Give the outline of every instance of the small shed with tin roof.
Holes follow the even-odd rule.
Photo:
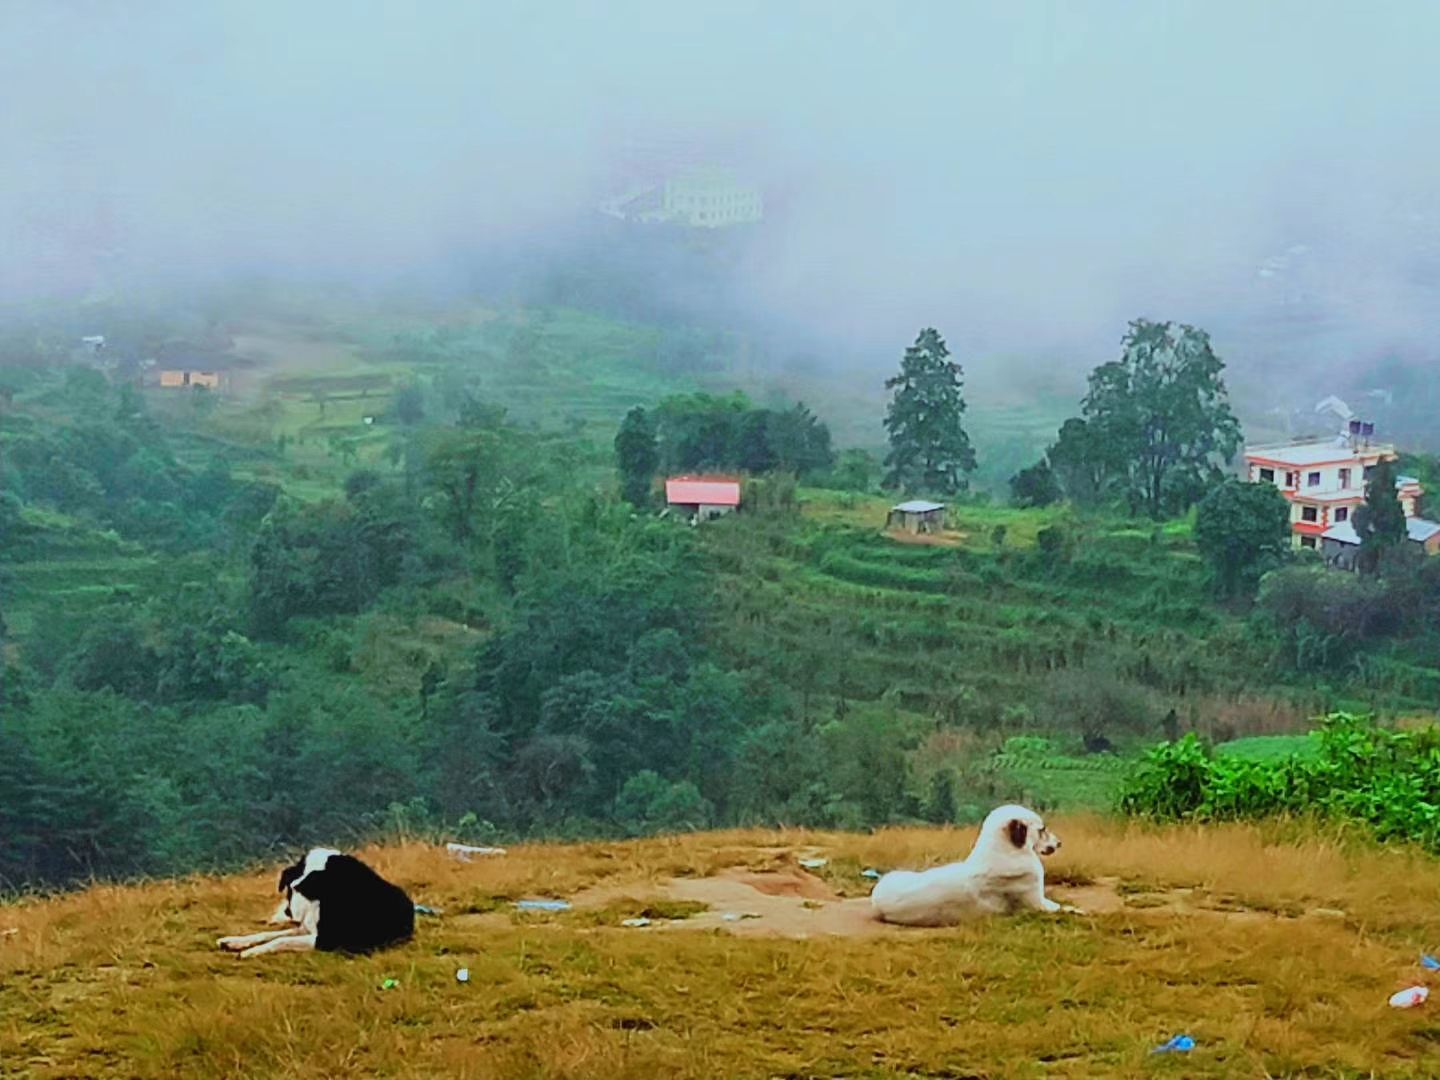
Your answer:
[[[944,529],[945,504],[926,500],[911,500],[894,505],[887,516],[887,528],[898,528],[913,533],[939,533]]]

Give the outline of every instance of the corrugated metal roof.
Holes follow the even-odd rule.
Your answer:
[[[892,510],[896,512],[915,513],[921,513],[944,509],[945,504],[923,500],[912,500],[895,505]]]
[[[1349,520],[1335,524],[1321,534],[1323,539],[1336,541],[1351,545],[1356,545],[1360,544],[1360,539]]]
[[[1408,538],[1422,544],[1440,533],[1440,524],[1423,518],[1411,517],[1406,520]],[[1338,523],[1325,531],[1321,536],[1325,539],[1358,546],[1362,542],[1350,521]]]
[[[1423,543],[1434,537],[1440,530],[1440,523],[1417,517],[1407,518],[1407,531],[1411,540]]]
[[[734,479],[689,477],[677,477],[666,480],[666,502],[673,505],[705,505],[738,507],[740,503],[740,482]]]

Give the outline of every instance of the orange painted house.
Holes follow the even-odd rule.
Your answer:
[[[1326,531],[1349,522],[1355,508],[1364,503],[1366,481],[1371,471],[1381,460],[1394,461],[1398,456],[1393,445],[1332,438],[1327,439],[1246,447],[1245,456],[1246,480],[1274,484],[1290,503],[1293,540],[1295,547],[1318,549]],[[1417,479],[1400,475],[1397,479],[1397,494],[1407,518],[1415,518],[1423,488]]]

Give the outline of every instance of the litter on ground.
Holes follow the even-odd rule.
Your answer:
[[[468,845],[452,842],[448,842],[446,846],[447,851],[454,857],[462,861],[470,861],[471,856],[500,856],[506,854],[506,849],[498,847],[489,847]]]
[[[871,868],[867,868],[860,873],[862,877],[873,880],[878,880],[882,875],[878,870]]]
[[[460,968],[456,973],[456,981],[460,983],[465,983],[469,981],[469,973],[468,968]]]
[[[759,919],[760,915],[750,912],[726,912],[721,915],[722,921],[732,922],[747,919]]]
[[[570,909],[571,905],[568,901],[556,899],[530,899],[515,901],[515,906],[521,910],[548,911],[562,911]]]
[[[380,985],[380,990],[388,990],[398,988],[400,984],[398,980],[394,978],[386,978]]]
[[[651,925],[651,920],[646,917],[625,918],[620,925],[626,927],[645,927]]]
[[[1409,1008],[1417,1006],[1425,1001],[1428,997],[1429,991],[1428,987],[1416,985],[1397,992],[1390,997],[1389,1006],[1396,1008]]]
[[[809,869],[817,869],[827,865],[829,859],[823,858],[799,859],[799,864],[802,868]]]
[[[1196,1044],[1192,1037],[1183,1034],[1174,1036],[1164,1044],[1155,1048],[1152,1053],[1188,1052],[1194,1048]]]
[[[1421,966],[1428,970],[1440,970],[1440,961],[1431,955],[1422,953],[1420,957]]]
[[[435,916],[439,917],[442,913],[439,909],[435,909],[423,904],[415,904],[414,909],[417,914]]]

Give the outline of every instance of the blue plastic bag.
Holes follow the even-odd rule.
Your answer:
[[[1153,1049],[1151,1053],[1187,1052],[1195,1048],[1195,1040],[1191,1037],[1183,1034],[1174,1036],[1164,1044]]]

